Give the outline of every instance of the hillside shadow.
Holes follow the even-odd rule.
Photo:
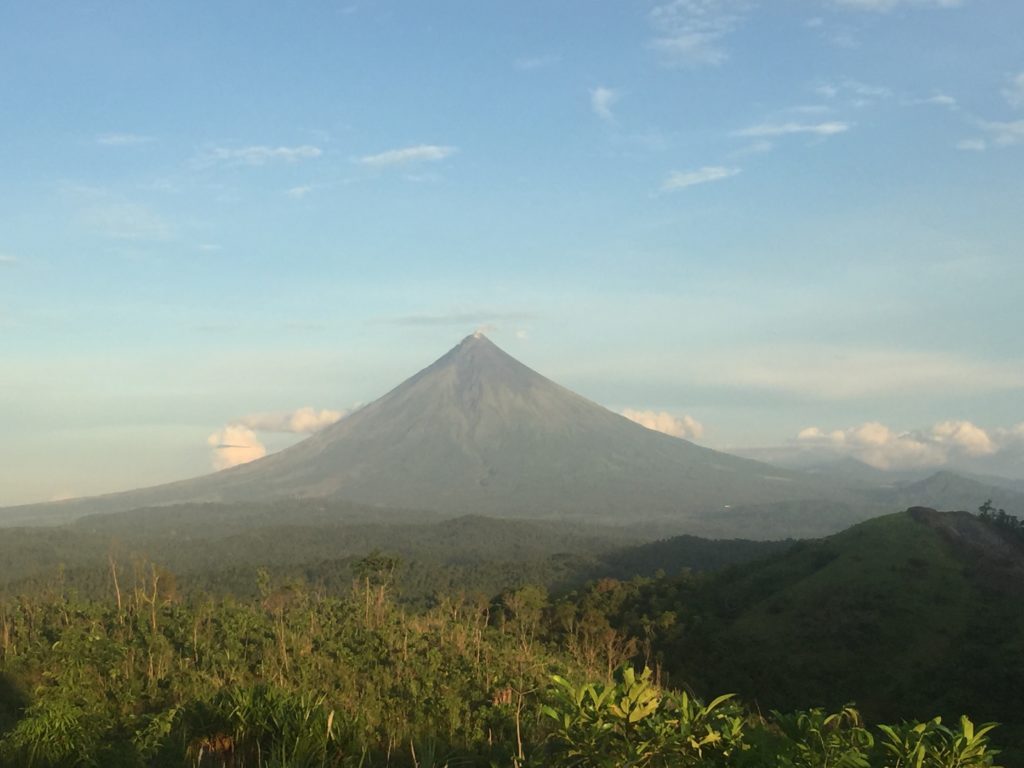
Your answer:
[[[16,724],[22,713],[29,703],[28,697],[12,678],[8,675],[0,673],[0,738]]]

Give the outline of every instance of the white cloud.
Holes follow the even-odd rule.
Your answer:
[[[982,429],[968,421],[945,421],[937,424],[931,429],[931,438],[940,443],[952,446],[972,456],[990,455],[997,450],[991,437]]]
[[[746,3],[741,0],[674,0],[654,7],[650,13],[650,20],[656,31],[656,37],[650,42],[650,47],[661,55],[666,64],[676,66],[720,65],[729,57],[722,40],[733,31],[742,19]]]
[[[452,146],[432,145],[418,145],[390,150],[377,154],[360,157],[358,161],[363,164],[376,167],[394,166],[427,161],[432,162],[441,161],[449,157],[457,152],[457,148]]]
[[[256,432],[311,434],[335,423],[349,412],[325,409],[319,410],[309,407],[304,407],[292,411],[270,412],[250,414],[231,423],[210,435],[207,440],[213,451],[211,458],[215,469],[224,469],[261,458],[267,454],[266,447],[257,436]]]
[[[1024,108],[1024,71],[1010,77],[1007,87],[1002,90],[1003,95],[1009,105],[1015,108]]]
[[[954,97],[944,93],[938,92],[926,97],[911,99],[905,103],[912,105],[927,105],[943,107],[953,110],[958,109],[958,102]]]
[[[312,145],[286,146],[278,146],[254,145],[240,148],[228,148],[222,147],[214,148],[209,154],[209,159],[218,162],[241,165],[261,166],[274,161],[279,161],[291,163],[303,160],[318,158],[322,155],[322,149]]]
[[[595,114],[605,121],[612,122],[615,118],[612,108],[619,99],[621,95],[616,90],[602,86],[590,90],[590,99],[591,107]]]
[[[207,440],[213,452],[211,458],[214,468],[220,470],[256,460],[266,455],[266,449],[252,430],[242,425],[232,424],[211,434]]]
[[[12,255],[4,254],[0,253],[0,265],[12,265],[18,263],[19,259]]]
[[[751,143],[746,146],[733,151],[728,154],[729,158],[735,159],[747,156],[766,153],[774,150],[774,144],[766,140],[759,140]]]
[[[102,146],[133,146],[150,143],[156,140],[154,137],[129,133],[106,133],[96,136],[96,143]]]
[[[776,344],[769,347],[755,346],[708,352],[687,362],[682,370],[691,381],[708,386],[725,386],[755,391],[787,393],[820,400],[849,400],[886,394],[915,395],[941,394],[947,396],[994,392],[1024,387],[1024,360],[985,361],[944,354],[888,348],[843,348],[814,344]]]
[[[303,185],[290,188],[284,192],[285,194],[292,199],[301,199],[308,195],[313,190],[313,186],[309,185]]]
[[[765,123],[734,131],[733,135],[743,137],[759,137],[780,136],[798,134],[811,134],[821,136],[829,136],[847,132],[850,127],[849,123],[837,121],[814,123],[787,122],[783,123]]]
[[[163,217],[144,205],[130,202],[111,202],[105,204],[93,206],[83,209],[78,216],[79,222],[94,234],[120,240],[164,240],[171,236],[171,227]]]
[[[717,65],[726,60],[728,56],[724,49],[720,47],[719,42],[720,34],[691,32],[668,37],[657,38],[651,43],[651,47],[661,53],[666,60],[676,63]]]
[[[886,12],[901,7],[927,7],[952,8],[962,6],[965,0],[833,0],[833,4],[853,9],[880,12]]]
[[[725,179],[739,174],[742,170],[734,167],[714,166],[707,166],[696,170],[683,172],[673,170],[661,185],[661,191],[672,191],[709,182]]]
[[[305,407],[290,411],[251,414],[240,419],[233,426],[240,426],[257,431],[310,434],[337,422],[345,416],[348,412],[328,409],[317,410],[311,407]]]
[[[910,433],[897,433],[879,422],[868,422],[858,426],[842,430],[836,430],[826,433],[813,426],[802,430],[797,437],[798,442],[828,449],[838,454],[851,456],[879,469],[900,469],[935,466],[945,463],[947,455],[943,448],[921,440]]]
[[[817,104],[805,104],[803,105],[797,105],[786,109],[785,112],[797,114],[804,114],[808,115],[815,114],[822,114],[832,112],[833,108],[827,105]]]
[[[656,412],[652,410],[636,410],[627,408],[622,411],[623,416],[649,429],[684,439],[699,439],[704,433],[704,426],[690,415],[676,416],[664,411]]]
[[[966,139],[958,141],[955,146],[957,150],[968,151],[984,151],[988,148],[985,139],[975,138],[973,139]]]
[[[993,435],[1001,451],[1020,450],[1024,455],[1024,421],[1008,428],[998,428],[993,431]]]
[[[868,83],[852,79],[845,79],[837,83],[825,83],[817,86],[813,89],[816,94],[827,99],[845,98],[851,106],[861,108],[869,106],[881,100],[891,98],[893,94],[892,88]]]
[[[942,421],[925,430],[898,432],[879,422],[867,422],[858,426],[826,432],[816,427],[809,427],[800,431],[796,438],[796,443],[826,450],[839,455],[851,456],[879,469],[905,469],[940,466],[958,458],[988,456],[1000,451],[996,436],[968,421]]]
[[[534,71],[547,68],[559,63],[561,57],[555,54],[542,54],[544,55],[526,56],[518,58],[513,62],[514,67],[521,71]]]
[[[523,312],[508,312],[488,310],[470,311],[471,312],[460,311],[447,313],[407,315],[382,319],[382,322],[393,325],[419,327],[438,327],[442,326],[477,327],[483,325],[499,323],[517,323],[535,319],[531,313]]]
[[[855,80],[846,80],[843,84],[844,87],[857,96],[873,99],[880,99],[892,96],[892,90],[887,87],[868,84]]]
[[[992,135],[993,142],[998,146],[1012,146],[1024,143],[1024,120],[1020,120],[1009,122],[986,121],[981,124],[984,129]]]

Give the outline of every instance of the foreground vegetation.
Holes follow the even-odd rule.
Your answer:
[[[112,562],[112,600],[83,600],[55,591],[44,597],[8,599],[0,610],[0,763],[6,766],[430,766],[451,765],[564,766],[889,766],[966,767],[995,765],[989,725],[976,727],[966,718],[951,726],[937,720],[869,728],[851,706],[830,714],[818,710],[760,716],[726,695],[706,704],[687,693],[658,687],[650,670],[637,673],[629,663],[640,646],[594,612],[571,617],[565,603],[549,607],[543,590],[531,586],[505,593],[494,602],[471,597],[446,598],[426,613],[408,614],[388,594],[396,564],[390,557],[374,556],[359,562],[349,594],[335,598],[295,584],[273,585],[263,576],[257,600],[179,599],[170,573],[139,564],[130,576]],[[562,621],[557,643],[548,625]]]
[[[778,547],[766,559],[707,573],[687,571],[621,580],[605,576],[574,592],[550,596],[544,585],[525,583],[525,567],[492,569],[483,562],[410,562],[378,553],[301,568],[235,570],[231,589],[207,590],[194,573],[181,578],[145,559],[123,561],[111,550],[105,566],[0,589],[0,766],[368,766],[683,766],[903,768],[1024,766],[1024,618],[1022,614],[1024,546],[1017,519],[983,507],[981,516],[918,510],[871,521],[830,539]],[[743,559],[747,545],[683,539],[600,555],[612,573],[638,570],[638,562]],[[456,521],[462,542],[477,530],[483,548],[496,529],[487,522]],[[570,576],[579,561],[555,556],[531,561],[557,563]]]

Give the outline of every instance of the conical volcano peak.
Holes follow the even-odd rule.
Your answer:
[[[469,391],[478,391],[483,386],[525,391],[538,386],[556,386],[520,362],[500,348],[481,332],[478,331],[466,337],[446,354],[411,380],[421,385],[429,380],[438,383],[445,381],[463,396]]]
[[[455,366],[462,369],[471,368],[481,373],[491,370],[510,366],[528,369],[494,343],[480,330],[466,337],[446,354],[435,362],[428,370],[440,367]]]
[[[473,333],[465,337],[455,348],[457,350],[467,350],[475,348],[498,348],[480,329]]]
[[[442,357],[376,400],[299,443],[255,461],[200,478],[75,503],[78,510],[111,511],[196,502],[261,502],[300,498],[335,498],[376,507],[519,516],[567,515],[614,521],[671,517],[744,504],[760,504],[812,498],[813,489],[785,471],[713,451],[651,431],[551,381],[499,348],[482,331],[468,335]]]

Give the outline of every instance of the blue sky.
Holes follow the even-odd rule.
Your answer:
[[[1024,45],[1024,5],[1010,0],[671,0],[665,2],[211,3],[8,2],[0,6],[0,461],[0,505],[114,490],[204,473],[233,459],[216,446],[249,441],[246,458],[293,442],[321,422],[293,416],[309,407],[323,422],[378,396],[480,327],[522,361],[601,404],[713,447],[794,446],[851,455],[885,467],[961,465],[1024,476],[1024,252]]]

